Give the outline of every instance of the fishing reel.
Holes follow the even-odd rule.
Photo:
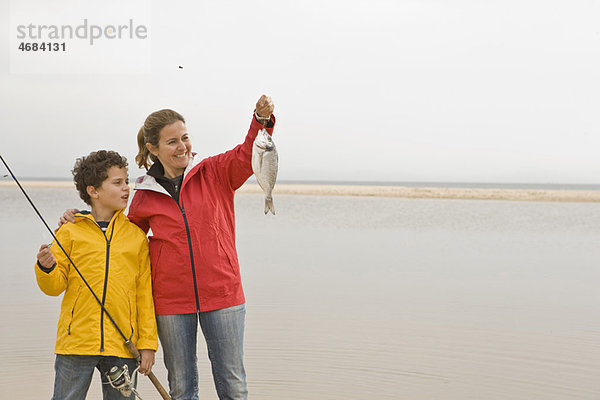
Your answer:
[[[104,384],[110,384],[114,388],[120,391],[124,397],[129,398],[132,393],[141,400],[142,399],[138,392],[136,391],[132,377],[138,372],[139,366],[130,374],[129,373],[127,364],[122,366],[124,367],[113,366],[106,375],[108,382]]]

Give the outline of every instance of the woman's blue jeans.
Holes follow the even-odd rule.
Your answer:
[[[168,378],[172,400],[198,400],[197,342],[197,328],[199,323],[206,341],[209,358],[211,362],[213,377],[217,393],[220,400],[247,400],[246,376],[243,364],[243,342],[245,319],[245,303],[231,308],[193,314],[165,315],[157,315],[158,333],[163,351],[165,365],[168,371]]]

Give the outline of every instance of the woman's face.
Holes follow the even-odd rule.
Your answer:
[[[149,151],[159,159],[164,168],[164,175],[168,178],[172,178],[183,174],[189,162],[191,154],[191,143],[185,125],[181,120],[164,127],[160,132],[160,137],[158,146],[147,144]]]

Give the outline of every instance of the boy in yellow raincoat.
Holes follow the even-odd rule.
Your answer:
[[[62,225],[56,232],[56,237],[121,330],[140,351],[141,357],[140,372],[147,375],[151,371],[158,343],[151,287],[151,273],[146,234],[123,214],[128,202],[129,190],[126,159],[115,152],[101,150],[78,159],[73,170],[74,181],[80,196],[91,208],[91,212],[83,211],[76,214],[76,222]],[[76,400],[85,399],[95,368],[101,372],[104,400],[123,400],[123,394],[108,384],[106,373],[113,367],[127,365],[130,372],[136,368],[136,361],[125,346],[124,340],[60,248],[56,242],[50,246],[42,245],[38,254],[35,272],[39,288],[48,295],[57,296],[64,292],[57,331],[54,392],[53,400]]]

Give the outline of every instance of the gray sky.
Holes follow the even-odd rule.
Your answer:
[[[149,22],[150,67],[129,73],[10,74],[9,64],[11,6],[4,0],[0,4],[0,50],[4,55],[0,63],[1,153],[20,177],[68,177],[75,158],[101,148],[118,150],[134,164],[137,131],[150,111],[170,107],[185,115],[195,151],[207,156],[228,150],[244,138],[255,102],[263,92],[272,96],[278,121],[274,138],[280,153],[280,180],[434,181],[570,183],[600,183],[600,118],[600,1],[478,1],[330,0],[293,2],[275,1],[153,1],[147,11]],[[30,20],[38,25],[54,23],[37,7]],[[116,20],[127,20],[131,16],[115,8],[108,15]],[[128,56],[116,53],[106,59],[107,63]],[[41,66],[47,54],[34,54]],[[72,15],[94,19],[83,10]],[[130,176],[142,173],[131,165]]]

